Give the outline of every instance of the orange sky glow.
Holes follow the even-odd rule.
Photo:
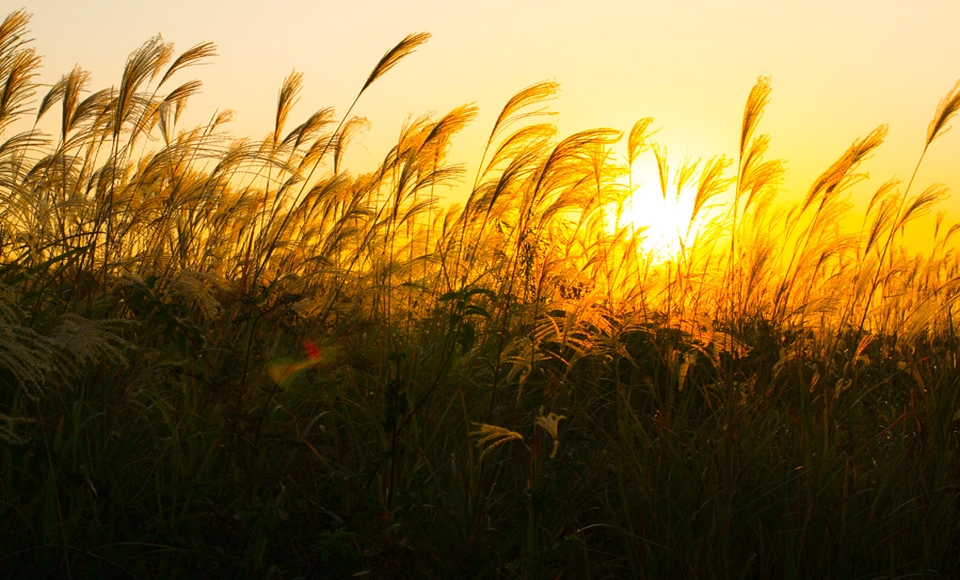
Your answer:
[[[671,163],[721,154],[736,157],[743,105],[758,76],[771,76],[773,92],[759,130],[772,136],[770,156],[786,162],[783,195],[799,195],[855,141],[881,124],[890,125],[886,142],[863,167],[872,179],[853,188],[852,198],[860,204],[889,177],[909,178],[921,152],[928,125],[939,102],[960,78],[960,4],[954,0],[885,1],[819,0],[770,2],[757,0],[649,2],[491,1],[465,3],[429,0],[329,2],[281,0],[271,4],[250,0],[228,2],[172,0],[156,5],[117,0],[68,3],[44,0],[26,3],[35,47],[44,60],[40,83],[52,83],[77,64],[92,72],[94,90],[118,83],[127,54],[158,33],[180,51],[207,40],[217,44],[219,57],[180,76],[203,80],[203,93],[191,99],[185,124],[202,124],[218,110],[233,109],[237,116],[227,129],[237,137],[261,137],[271,130],[277,91],[292,69],[304,73],[304,90],[290,122],[298,122],[326,105],[344,113],[379,57],[409,32],[430,32],[434,37],[367,91],[352,113],[369,119],[372,127],[350,147],[346,161],[356,172],[371,169],[391,147],[405,121],[430,112],[441,114],[468,102],[479,106],[479,117],[456,138],[451,161],[466,163],[471,184],[485,139],[500,108],[517,91],[537,81],[555,80],[561,84],[561,96],[553,103],[561,136],[595,127],[611,127],[627,133],[638,118],[653,117],[657,141],[667,146]],[[936,181],[948,186],[953,196],[938,206],[953,222],[960,219],[960,132],[958,128],[934,142],[917,177],[917,191]]]

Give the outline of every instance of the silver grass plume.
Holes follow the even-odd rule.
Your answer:
[[[387,72],[397,64],[404,58],[415,51],[416,48],[430,40],[431,34],[427,33],[417,33],[408,35],[408,36],[385,54],[377,64],[360,91],[361,93],[364,91],[381,76]]]

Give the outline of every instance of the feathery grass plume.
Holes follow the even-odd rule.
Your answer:
[[[743,310],[745,295],[742,277],[743,269],[739,267],[744,249],[740,247],[738,238],[741,233],[742,225],[755,197],[765,190],[778,175],[776,162],[762,162],[762,156],[767,151],[769,138],[762,135],[755,138],[755,132],[769,99],[772,89],[769,77],[760,76],[752,88],[745,105],[742,121],[735,187],[732,206],[729,213],[729,246],[726,265],[727,277],[725,284],[730,318],[734,318],[734,311],[738,309]],[[748,200],[742,200],[745,194]]]
[[[784,172],[783,163],[779,160],[762,160],[768,149],[770,139],[769,135],[761,135],[751,141],[747,155],[742,165],[743,168],[739,185],[739,194],[747,194],[741,212],[744,216],[750,211],[757,199],[762,198],[762,191],[774,189],[781,183]]]
[[[855,181],[865,179],[865,175],[852,173],[870,152],[883,143],[888,128],[882,124],[864,138],[855,140],[843,155],[826,171],[818,177],[800,204],[794,207],[787,215],[784,234],[786,239],[794,239],[794,250],[785,268],[785,277],[776,292],[773,308],[779,318],[787,312],[789,302],[797,297],[793,291],[804,285],[798,285],[798,280],[803,279],[812,284],[829,258],[838,258],[845,249],[857,245],[849,235],[842,240],[836,235],[840,218],[849,208],[849,204],[841,199],[840,194]],[[814,288],[807,285],[802,295],[809,296]],[[794,237],[795,231],[802,223],[805,227]],[[801,308],[792,312],[801,313]],[[814,212],[807,216],[812,207]]]
[[[210,120],[204,128],[202,133],[206,136],[213,135],[217,130],[221,126],[232,121],[235,114],[233,110],[228,109],[221,111],[215,111]]]
[[[29,80],[34,74],[31,69],[36,69],[39,64],[39,59],[33,50],[27,46],[32,40],[25,37],[31,16],[22,9],[9,14],[0,25],[0,81],[4,82],[0,95],[0,132],[6,126],[11,110],[33,93],[24,95],[24,90],[30,93]],[[32,61],[36,61],[33,67],[29,66]]]
[[[195,80],[191,80],[181,85],[169,93],[157,106],[156,119],[163,137],[165,144],[170,145],[172,138],[172,130],[178,121],[182,113],[185,108],[185,104],[188,98],[198,93],[202,85],[201,81]]]
[[[891,228],[899,208],[899,198],[898,193],[895,189],[901,182],[897,179],[890,179],[879,187],[871,198],[865,213],[864,222],[870,220],[869,225],[866,229],[866,241],[861,245],[860,256],[864,257],[876,248],[877,243],[883,234]]]
[[[518,225],[523,233],[530,224],[530,220],[535,217],[538,224],[544,225],[562,210],[580,207],[578,195],[580,187],[589,184],[586,180],[592,172],[591,165],[590,147],[615,143],[621,136],[621,132],[610,129],[595,129],[576,133],[564,139],[554,147],[547,158],[542,162],[525,193],[525,200],[521,207],[520,221]]]
[[[162,81],[156,85],[151,94],[145,96],[145,111],[135,126],[135,134],[151,128],[159,123],[163,123],[169,133],[174,125],[178,122],[189,98],[200,91],[203,82],[196,80],[190,80],[168,92],[166,96],[158,101],[158,93],[165,83]],[[169,74],[178,70],[171,66],[164,78],[169,78]],[[171,43],[170,48],[172,53],[173,47]],[[169,114],[172,108],[173,114]]]
[[[455,109],[433,124],[425,123],[422,127],[423,134],[416,135],[411,143],[413,147],[408,153],[402,155],[403,160],[399,175],[396,180],[396,191],[393,206],[393,220],[395,221],[402,202],[408,198],[412,198],[422,189],[456,176],[463,172],[459,167],[439,167],[447,153],[451,136],[474,118],[477,110],[475,106],[462,106]],[[415,132],[422,129],[414,127]]]
[[[912,300],[903,307],[898,308],[899,319],[893,331],[894,335],[901,339],[906,344],[914,344],[919,341],[929,340],[941,333],[948,324],[938,324],[934,321],[945,312],[950,310],[955,303],[960,299],[960,275],[945,281],[934,288],[922,292],[918,289],[911,293]],[[906,280],[913,281],[915,275],[907,275]]]
[[[104,285],[108,279],[111,268],[124,263],[121,257],[125,250],[123,236],[118,234],[117,228],[130,230],[130,223],[124,223],[132,204],[144,196],[129,188],[128,175],[136,169],[129,160],[135,155],[134,147],[140,136],[147,136],[156,124],[160,124],[165,143],[172,143],[170,122],[175,123],[186,99],[200,88],[199,82],[189,82],[173,90],[166,100],[156,98],[158,84],[150,94],[144,90],[146,85],[156,79],[173,56],[173,44],[163,42],[158,36],[149,40],[128,57],[118,90],[110,90],[108,104],[96,112],[97,118],[94,122],[104,134],[87,154],[88,159],[97,159],[99,146],[108,140],[110,148],[109,158],[106,164],[92,173],[98,177],[96,202],[98,206],[92,225],[94,235],[88,259],[93,262],[102,254],[101,275]],[[161,81],[165,81],[177,70],[195,62],[198,57],[211,54],[211,44],[193,48],[174,66],[168,68]],[[127,132],[127,141],[121,144],[121,133]]]
[[[550,301],[550,311],[546,313],[539,313],[534,325],[532,344],[539,345],[545,359],[554,358],[563,365],[563,375],[567,375],[578,361],[588,356],[594,348],[594,338],[598,335],[611,333],[610,324],[603,317],[591,301],[583,299],[576,300],[561,298],[555,298],[546,292]],[[564,284],[560,289],[573,286],[577,279],[559,276],[553,280],[554,284],[560,282]]]
[[[796,244],[795,256],[791,256],[787,278],[776,298],[775,303],[781,313],[789,313],[782,321],[792,316],[799,317],[795,322],[797,327],[809,325],[816,329],[816,324],[804,318],[807,313],[833,313],[841,298],[850,289],[845,284],[847,272],[856,265],[852,260],[844,260],[845,256],[855,254],[856,236],[840,232],[838,222],[851,206],[848,202],[830,197],[822,204]]]
[[[517,381],[517,399],[518,403],[522,397],[526,381],[536,364],[549,358],[540,345],[528,336],[516,336],[505,347],[498,349],[499,353],[498,362],[504,366],[510,366],[504,382],[508,384]]]
[[[933,119],[929,125],[925,145],[925,147],[930,145],[934,140],[949,130],[948,124],[950,120],[960,109],[960,81],[958,81],[953,88],[939,103]]]
[[[76,372],[74,361],[58,342],[37,333],[33,329],[16,324],[0,324],[0,368],[13,378],[14,385],[20,388],[23,395],[31,400],[37,401],[51,388],[65,385],[66,379]]]
[[[767,104],[772,90],[769,77],[760,76],[752,88],[745,105],[742,122],[737,172],[737,185],[734,198],[732,227],[735,232],[742,212],[740,205],[741,197],[747,190],[747,184],[751,184],[751,190],[756,189],[760,186],[755,184],[756,179],[752,177],[755,172],[755,165],[759,163],[762,155],[766,152],[768,145],[768,138],[762,136],[755,139],[754,134]],[[731,236],[731,259],[736,248],[736,237],[735,233]]]
[[[323,128],[329,125],[333,120],[334,111],[333,107],[326,107],[313,113],[302,123],[290,131],[282,141],[280,145],[291,145],[294,151],[307,141],[321,136]],[[305,153],[299,167],[302,167],[307,164],[309,155]],[[325,144],[327,140],[317,139],[311,149],[315,148],[317,142]]]
[[[0,55],[4,55],[17,49],[21,46],[31,41],[22,37],[27,33],[26,27],[31,17],[24,9],[19,9],[9,14],[0,25]],[[4,68],[0,68],[0,71],[6,72]],[[4,62],[1,57],[0,62]]]
[[[947,187],[942,184],[933,184],[920,194],[915,197],[902,211],[893,227],[893,230],[903,232],[907,224],[911,221],[928,213],[931,207],[947,197]]]
[[[525,88],[510,98],[501,111],[491,130],[487,143],[487,147],[493,144],[498,138],[500,134],[514,124],[531,117],[542,115],[556,115],[556,112],[549,112],[544,105],[534,110],[528,110],[533,106],[541,104],[549,100],[555,99],[559,90],[559,84],[551,81],[544,81]],[[481,160],[482,167],[485,153]]]
[[[187,303],[194,307],[199,314],[199,319],[207,321],[215,320],[222,310],[222,305],[216,296],[232,289],[231,285],[218,276],[210,272],[191,270],[185,266],[174,275],[169,287],[171,295],[183,297]]]
[[[404,58],[415,51],[417,47],[425,43],[431,38],[431,34],[427,33],[417,33],[415,34],[410,34],[394,47],[387,52],[376,65],[361,89],[361,93],[367,89],[370,85],[396,65]]]
[[[485,214],[489,215],[497,201],[505,190],[514,188],[509,186],[522,183],[521,175],[527,172],[534,166],[534,162],[541,159],[550,140],[556,133],[556,126],[549,124],[535,124],[521,128],[502,141],[484,171],[484,176],[505,163],[508,165],[500,170],[499,175],[474,186],[474,190],[468,202],[470,207],[477,207],[483,210]],[[494,191],[493,195],[486,195],[490,188]],[[486,198],[488,201],[479,202],[478,200]]]
[[[177,72],[181,70],[198,64],[203,60],[218,56],[216,50],[216,45],[211,42],[203,42],[181,53],[173,62],[161,78],[157,86],[163,86],[168,79]]]
[[[740,157],[741,161],[740,170],[741,175],[745,167],[744,162],[746,158],[746,149],[748,144],[751,140],[758,124],[762,116],[763,111],[768,102],[772,88],[770,82],[770,77],[760,76],[757,80],[748,97],[745,107],[742,122],[742,126],[740,138]]]
[[[69,313],[61,317],[58,324],[49,334],[49,338],[61,348],[63,353],[75,360],[78,368],[90,364],[105,363],[114,366],[124,366],[128,364],[126,352],[136,346],[118,335],[121,328],[131,326],[131,321],[118,319],[108,320],[91,320],[75,314]]]
[[[549,242],[560,239],[550,233],[555,228],[562,228],[562,222],[569,214],[583,211],[587,201],[595,197],[591,176],[593,172],[592,147],[607,146],[618,141],[622,133],[609,129],[598,129],[574,134],[557,144],[546,159],[541,163],[523,190],[523,199],[513,214],[513,238],[512,255],[508,261],[503,263],[499,274],[507,278],[506,293],[513,294],[517,282],[521,283],[521,302],[539,305],[544,297],[545,283],[552,265],[547,253],[557,245]],[[529,322],[536,321],[536,312]]]
[[[909,219],[911,214],[921,211],[935,201],[941,194],[935,191],[928,190],[916,198],[910,206],[905,207],[910,191],[931,143],[939,136],[949,129],[948,124],[950,120],[960,109],[960,81],[954,87],[939,103],[933,119],[929,125],[925,144],[911,176],[896,208],[890,229],[879,255],[879,264],[872,283],[871,290],[866,299],[858,331],[863,332],[874,295],[880,282],[882,265],[891,249],[894,237],[897,232]]]
[[[440,160],[448,151],[450,144],[451,137],[474,119],[477,114],[477,107],[473,105],[460,105],[442,117],[439,121],[435,122],[420,147],[421,152],[432,153],[435,160]]]
[[[373,82],[392,68],[401,60],[430,38],[428,33],[410,34],[392,49],[385,54],[377,64],[330,138],[325,141],[323,147],[315,157],[316,161],[310,169],[305,178],[299,178],[288,183],[291,185],[296,182],[302,183],[299,192],[291,196],[290,204],[295,207],[301,205],[304,197],[310,189],[313,176],[330,146],[338,141],[337,137],[343,128],[352,110],[364,92]],[[288,211],[279,221],[279,225],[275,225],[275,220],[280,216],[276,210],[280,207],[276,205],[266,224],[259,226],[275,233],[262,236],[261,242],[257,244],[261,249],[257,254],[257,260],[251,264],[247,263],[245,268],[254,282],[260,281],[269,267],[273,254],[278,247],[285,244],[281,238],[288,230],[289,220],[295,215]],[[248,257],[245,261],[250,262]]]
[[[711,200],[724,191],[728,186],[732,184],[735,178],[724,178],[723,174],[734,161],[722,155],[710,159],[703,167],[699,178],[690,222],[691,226]]]
[[[951,256],[955,251],[953,248],[947,249],[948,245],[953,237],[960,231],[960,223],[953,223],[947,230],[945,234],[939,236],[940,228],[934,233],[935,245],[932,254],[941,256],[941,260],[945,259]],[[941,212],[938,216],[938,220],[945,213]]]
[[[660,189],[663,199],[667,198],[669,175],[669,169],[667,157],[667,146],[655,142],[652,146],[657,165],[659,179]]]
[[[556,97],[559,86],[556,82],[542,82],[527,87],[516,94],[505,104],[492,128],[483,150],[473,185],[456,223],[456,228],[445,238],[445,255],[455,256],[452,266],[450,280],[461,286],[466,285],[479,250],[482,246],[490,218],[497,219],[495,209],[499,200],[517,193],[529,173],[533,171],[556,128],[551,123],[538,123],[520,128],[505,138],[500,137],[508,128],[522,120],[542,115],[554,115],[544,107],[532,108]],[[467,245],[468,232],[474,244]],[[488,163],[491,148],[494,153]],[[475,223],[476,218],[481,215],[479,224]]]
[[[282,168],[271,163],[262,165],[251,182],[259,184],[263,180],[266,196],[272,198],[267,211],[261,213],[255,228],[250,231],[251,241],[255,231],[270,231],[287,208],[287,190],[303,181],[298,172],[293,170],[296,147],[291,149],[287,160],[282,162],[290,168]],[[287,144],[287,139],[281,140],[281,136],[292,108],[298,100],[302,86],[303,74],[293,71],[284,80],[278,93],[274,130],[262,144],[262,154],[266,157],[281,157],[280,147]],[[279,236],[289,223],[290,214],[286,213],[281,221]],[[270,242],[268,253],[272,253],[272,248],[281,242],[279,237]],[[256,269],[258,279],[266,263],[262,263]],[[324,151],[329,145],[329,139],[324,142]],[[306,184],[299,189],[302,196]],[[272,184],[277,186],[275,191],[270,191]]]
[[[75,136],[69,139],[64,145],[64,150],[74,150],[84,147],[84,162],[91,166],[97,162],[97,149],[110,134],[110,104],[113,100],[113,89],[98,90],[82,100],[77,104],[72,116],[68,131],[76,131]],[[80,130],[81,125],[86,125],[86,130]]]
[[[888,130],[888,125],[880,125],[864,138],[855,140],[844,154],[827,170],[818,177],[805,197],[801,207],[801,213],[805,212],[814,202],[825,196],[837,193],[847,188],[854,182],[864,179],[864,174],[850,174],[871,152],[882,144],[886,137]]]
[[[518,433],[502,427],[482,423],[472,422],[472,424],[477,430],[469,432],[469,436],[478,438],[475,444],[477,448],[482,450],[480,457],[481,461],[494,449],[508,442],[515,440],[523,442],[524,437]]]
[[[137,93],[144,83],[154,79],[160,72],[161,68],[169,62],[173,54],[173,44],[163,42],[162,37],[156,36],[146,42],[129,56],[124,69],[119,89],[113,104],[113,112],[112,127],[114,138],[118,138],[123,127],[134,113],[143,110],[144,103],[138,98]],[[131,135],[132,140],[137,135]]]
[[[687,157],[676,171],[674,177],[674,183],[676,190],[676,199],[679,200],[684,187],[693,177],[702,160],[700,159],[694,161]]]
[[[337,134],[332,137],[333,141],[333,172],[338,175],[341,171],[343,156],[350,141],[361,132],[370,128],[370,123],[368,119],[361,117],[353,117],[344,123],[343,127]],[[307,159],[305,155],[305,163]]]
[[[632,166],[638,157],[643,153],[650,148],[649,140],[657,131],[650,132],[649,129],[654,120],[651,116],[639,120],[635,123],[628,135],[627,150],[627,157],[628,165]]]
[[[412,218],[423,212],[433,211],[436,204],[435,186],[452,182],[459,179],[465,171],[462,165],[447,165],[446,160],[452,136],[475,118],[477,110],[474,105],[464,105],[456,108],[432,125],[423,127],[429,130],[405,163],[396,184],[397,194],[393,209],[392,222],[397,222],[398,214],[402,204],[401,196],[405,195],[409,208],[396,225],[406,224],[408,242],[407,246],[409,253],[408,262],[414,262],[414,252],[417,251],[429,261],[433,260],[430,245],[430,224],[424,224],[423,247],[418,250],[414,250],[413,233],[417,227]],[[407,182],[412,182],[411,192],[401,194]],[[420,191],[430,190],[425,200],[420,198]],[[391,252],[395,241],[391,239]],[[415,175],[415,179],[409,179]]]
[[[559,444],[558,429],[559,421],[567,418],[563,415],[558,415],[552,412],[547,415],[543,415],[541,409],[541,413],[535,418],[534,424],[545,430],[551,437],[553,441],[553,447],[549,456],[551,459],[555,458],[558,451]]]
[[[600,142],[589,146],[592,185],[591,197],[584,206],[576,222],[561,235],[566,238],[564,252],[565,273],[561,273],[558,289],[562,298],[578,298],[588,302],[588,296],[603,296],[607,306],[612,308],[616,300],[616,279],[622,274],[624,264],[618,253],[617,245],[610,237],[609,210],[614,209],[614,238],[620,228],[624,202],[629,194],[630,185],[618,182],[624,171],[624,167],[618,163],[611,147]]]
[[[66,136],[74,126],[77,107],[79,103],[80,94],[88,84],[90,79],[90,73],[76,66],[71,72],[65,75],[56,83],[51,88],[42,100],[37,112],[38,122],[48,110],[58,101],[62,103],[61,126],[61,141],[66,142]]]
[[[299,95],[302,89],[303,74],[293,70],[290,75],[285,78],[278,93],[277,106],[275,118],[275,127],[272,136],[272,141],[275,147],[280,143],[280,137],[290,112],[299,99]]]
[[[26,111],[25,103],[35,94],[36,84],[32,81],[36,75],[40,65],[40,58],[32,48],[18,48],[11,54],[0,54],[0,110],[0,134],[22,114]]]
[[[933,238],[934,242],[938,241],[940,234],[942,230],[943,224],[946,217],[946,212],[942,210],[936,213],[934,230],[932,238]]]
[[[513,235],[515,215],[525,191],[550,148],[550,138],[556,129],[552,126],[540,124],[522,128],[503,142],[488,167],[505,163],[496,175],[492,175],[473,187],[463,210],[458,213],[454,228],[450,230],[444,241],[445,254],[454,258],[449,262],[450,272],[450,290],[454,290],[453,284],[466,285],[470,276],[483,276],[497,270],[498,266],[493,266],[494,262],[501,263],[494,257],[501,253],[507,238]],[[478,277],[471,284],[481,283]]]

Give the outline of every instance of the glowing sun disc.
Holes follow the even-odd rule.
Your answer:
[[[615,203],[608,207],[608,223],[633,228],[643,239],[641,244],[644,252],[656,263],[674,259],[681,251],[684,246],[695,233],[691,224],[694,202],[693,192],[683,191],[678,196],[675,190],[669,191],[665,198],[658,185],[643,185],[634,188],[634,193],[627,198],[622,207],[622,212],[617,220]]]

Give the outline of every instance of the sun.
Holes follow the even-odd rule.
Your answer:
[[[632,180],[629,174],[616,179],[629,192],[620,208],[615,204],[610,204],[607,209],[608,223],[612,229],[626,227],[642,239],[641,246],[643,251],[653,263],[659,263],[676,260],[688,243],[696,234],[696,225],[693,221],[695,192],[688,187],[679,190],[670,182],[665,196],[658,177],[638,181],[635,173]]]

